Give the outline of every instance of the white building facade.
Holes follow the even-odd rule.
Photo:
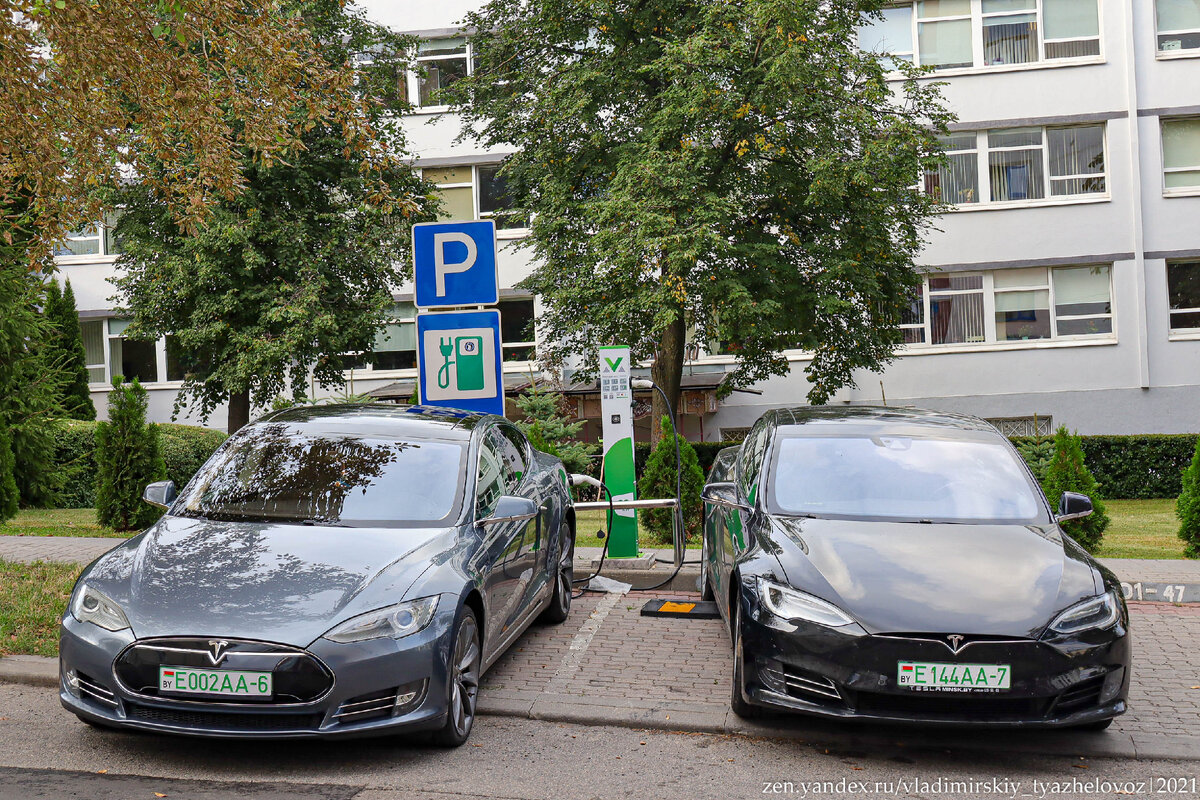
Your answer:
[[[956,206],[939,221],[920,260],[929,273],[904,327],[907,345],[882,372],[857,374],[857,387],[841,391],[832,403],[891,403],[961,411],[1000,421],[1014,433],[1063,424],[1084,433],[1200,432],[1200,0],[918,0],[889,8],[884,21],[863,30],[862,45],[931,67],[958,119],[945,141],[950,164],[923,178],[924,188]],[[409,95],[419,109],[404,121],[418,167],[441,188],[448,219],[485,218],[504,206],[503,189],[495,171],[507,152],[457,142],[459,118],[437,103],[436,90],[471,69],[470,44],[455,25],[475,2],[456,0],[435,3],[364,3],[375,20],[423,38],[423,76],[409,75]],[[165,422],[181,382],[169,342],[127,342],[111,301],[116,244],[102,223],[65,242],[58,264],[75,289],[97,408],[111,374],[137,375],[150,388],[152,417]],[[683,420],[689,437],[713,440],[739,434],[767,408],[804,403],[806,353],[788,353],[792,372],[702,407]],[[512,227],[499,233],[505,373],[515,379],[536,369],[532,323],[537,301],[514,287],[534,268],[521,241],[527,231]],[[403,289],[375,354],[348,360],[352,392],[363,392],[416,378],[411,296]],[[691,374],[721,373],[732,361],[700,350],[684,369]],[[210,424],[224,423],[220,410]]]

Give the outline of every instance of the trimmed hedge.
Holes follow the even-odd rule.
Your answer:
[[[96,421],[61,420],[58,424],[55,436],[55,464],[62,472],[64,480],[55,505],[62,508],[90,508],[95,506],[96,465],[94,461]],[[158,425],[162,454],[167,470],[167,477],[181,489],[228,435],[217,430],[194,426],[164,423]]]
[[[1156,435],[1098,435],[1081,437],[1086,465],[1099,484],[1102,497],[1109,499],[1177,498],[1182,486],[1181,479],[1182,472],[1190,464],[1198,439],[1196,434]],[[1019,448],[1037,441],[1034,437],[1014,437],[1013,441]]]

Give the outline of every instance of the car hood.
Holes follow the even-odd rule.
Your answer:
[[[335,625],[354,615],[402,600],[414,581],[435,561],[453,548],[455,529],[351,528],[248,522],[226,522],[166,516],[150,529],[98,560],[85,575],[86,580],[122,606],[137,637],[182,636],[215,636],[257,639],[304,647]]]
[[[1065,544],[1056,526],[937,524],[787,518],[774,521],[780,562],[791,585],[829,600],[852,615],[870,633],[924,632],[1033,637],[1040,633],[1058,611],[1099,591],[1094,563],[1076,546]]]

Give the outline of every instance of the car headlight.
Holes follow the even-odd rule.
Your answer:
[[[435,595],[398,604],[375,610],[352,618],[338,625],[325,634],[324,638],[340,643],[349,643],[384,637],[400,638],[418,632],[426,627],[431,620],[437,607],[439,597]]]
[[[1110,591],[1102,595],[1085,600],[1074,605],[1059,614],[1049,625],[1050,630],[1060,634],[1072,634],[1087,630],[1108,628],[1115,624],[1120,616],[1120,601],[1115,592]]]
[[[106,595],[83,582],[78,588],[72,600],[70,610],[72,615],[80,622],[90,622],[109,631],[118,631],[131,627],[128,619],[118,604]]]
[[[839,608],[817,597],[777,583],[759,576],[758,581],[760,598],[769,611],[779,617],[788,620],[800,619],[829,627],[840,627],[851,624],[855,621]]]

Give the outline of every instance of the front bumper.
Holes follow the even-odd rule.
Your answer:
[[[1103,721],[1125,712],[1129,680],[1129,639],[1123,622],[1108,631],[1096,631],[1068,640],[1044,641],[979,637],[955,653],[942,642],[916,634],[872,636],[856,625],[836,629],[810,624],[789,624],[754,603],[743,610],[744,696],[751,704],[833,718],[942,725],[1036,728],[1068,727]],[[917,691],[897,684],[898,661],[1011,665],[1011,688],[1005,692]]]
[[[401,639],[382,638],[345,645],[320,638],[303,651],[328,671],[328,685],[317,698],[306,702],[268,701],[226,701],[157,695],[156,690],[132,688],[121,681],[113,661],[133,644],[156,644],[166,640],[136,640],[128,630],[115,633],[78,621],[68,613],[62,623],[60,642],[60,699],[65,709],[101,726],[136,729],[194,736],[226,738],[334,738],[391,734],[436,729],[443,725],[447,709],[446,665],[449,658],[456,609],[453,602],[442,603],[428,628]],[[265,669],[260,658],[257,664],[238,663],[239,655],[231,652],[220,669]],[[417,694],[397,709],[397,694],[401,699],[411,691]],[[163,655],[163,665],[188,666],[171,661],[179,656]],[[284,662],[274,670],[287,669]]]

